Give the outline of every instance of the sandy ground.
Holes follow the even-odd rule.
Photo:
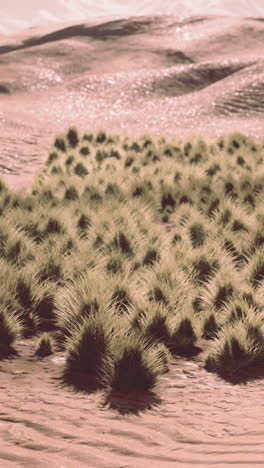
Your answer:
[[[173,16],[145,17],[122,20],[66,25],[61,29],[43,28],[9,38],[0,44],[0,175],[15,188],[27,188],[36,170],[41,169],[54,136],[73,124],[86,131],[102,128],[121,133],[187,134],[196,132],[216,136],[236,129],[262,139],[264,127],[264,61],[263,56],[264,22],[257,19],[225,18],[216,16],[191,18],[183,20]],[[41,360],[34,357],[34,341],[26,340],[18,343],[19,358],[0,362],[0,432],[1,436],[0,467],[67,467],[144,468],[150,465],[154,468],[200,466],[225,468],[232,465],[247,467],[264,464],[264,435],[263,380],[234,387],[202,369],[198,356],[194,361],[175,360],[169,373],[163,377],[158,394],[147,400],[141,395],[134,395],[127,399],[101,393],[89,394],[77,393],[62,385],[63,356],[59,353]]]
[[[144,468],[150,465],[154,468],[201,466],[223,468],[236,465],[246,467],[263,466],[264,454],[263,381],[255,381],[245,385],[233,386],[206,372],[197,358],[192,361],[176,358],[169,373],[163,377],[157,395],[147,398],[140,393],[125,397],[107,395],[101,392],[88,394],[78,393],[63,385],[62,374],[64,359],[61,352],[41,360],[34,356],[34,341],[26,340],[18,343],[16,347],[20,356],[13,360],[2,362],[0,366],[1,390],[0,434],[1,440],[0,458],[2,467],[61,467]]]

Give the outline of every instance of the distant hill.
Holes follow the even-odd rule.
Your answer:
[[[132,0],[92,0],[76,0],[73,2],[63,2],[59,0],[29,0],[19,3],[15,0],[10,0],[3,5],[0,9],[1,24],[0,25],[0,33],[11,34],[30,27],[62,22],[89,20],[99,16],[121,16],[153,14],[172,14],[182,16],[205,14],[217,14],[243,16],[257,16],[264,17],[264,0],[236,0],[234,3],[229,0],[143,0],[139,2]]]

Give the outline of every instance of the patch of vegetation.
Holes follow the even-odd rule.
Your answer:
[[[229,379],[250,373],[263,364],[263,316],[264,244],[263,229],[264,145],[236,132],[213,141],[200,137],[170,138],[112,136],[103,130],[82,135],[74,128],[69,128],[65,135],[57,136],[48,155],[44,170],[38,174],[30,194],[14,193],[0,180],[0,349],[4,357],[20,335],[26,337],[45,332],[52,333],[54,348],[66,352],[65,374],[74,385],[81,375],[88,385],[92,380],[97,385],[117,392],[150,391],[156,388],[162,373],[168,370],[174,355],[193,356],[206,342],[205,368]],[[40,339],[36,353],[43,356],[52,351],[51,335],[44,334]]]

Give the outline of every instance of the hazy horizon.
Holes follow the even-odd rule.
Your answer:
[[[264,7],[263,0],[239,0],[234,4],[227,0],[196,0],[194,5],[194,0],[143,0],[140,5],[135,5],[135,1],[129,0],[124,1],[118,0],[98,0],[95,5],[93,0],[30,0],[22,3],[17,0],[10,0],[8,3],[0,0],[0,11],[1,17],[0,34],[13,34],[28,28],[64,22],[88,20],[99,16],[123,16],[153,14],[174,14],[180,16],[184,16],[206,14],[214,14],[244,16],[264,16]]]

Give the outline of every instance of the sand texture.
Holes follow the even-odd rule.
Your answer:
[[[123,396],[112,397],[101,392],[88,394],[77,393],[62,385],[63,355],[59,353],[41,360],[35,357],[33,351],[34,343],[27,339],[18,343],[16,347],[20,354],[19,359],[1,363],[1,408],[0,421],[1,447],[0,454],[1,466],[8,467],[95,467],[106,468],[137,467],[144,468],[150,465],[156,468],[200,466],[215,467],[241,466],[245,467],[262,466],[264,457],[263,437],[264,433],[263,402],[263,381],[257,381],[240,386],[234,386],[207,372],[199,364],[199,360],[175,360],[168,375],[162,378],[158,396],[146,399],[142,394],[131,395],[129,399]]]
[[[0,103],[1,143],[0,170],[13,184],[25,185],[37,168],[41,167],[55,133],[63,132],[70,124],[84,130],[104,128],[110,131],[125,133],[179,134],[206,133],[213,136],[237,130],[256,137],[263,137],[264,90],[263,85],[263,50],[264,24],[260,19],[210,16],[186,18],[182,20],[175,16],[144,16],[100,22],[95,20],[84,24],[72,24],[29,30],[14,36],[7,36],[0,46]]]

